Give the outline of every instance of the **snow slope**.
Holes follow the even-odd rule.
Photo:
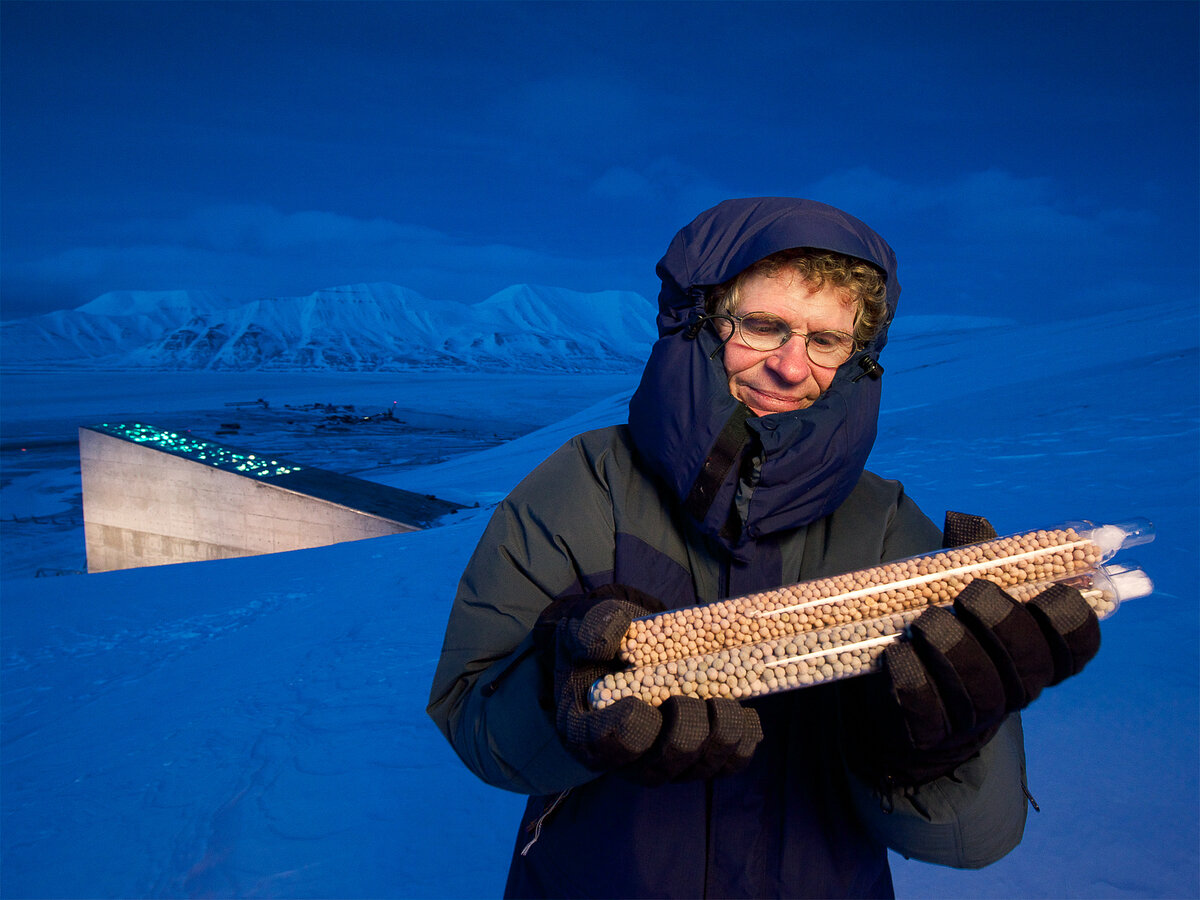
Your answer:
[[[487,507],[572,432],[622,420],[628,389],[601,398],[580,391],[579,414],[506,444],[439,464],[389,471],[378,480],[483,504],[422,532],[280,555],[87,576],[3,580],[0,894],[9,897],[275,896],[280,897],[480,897],[500,893],[522,799],[482,785],[468,775],[423,712],[453,586],[487,519]],[[1154,596],[1125,604],[1104,626],[1104,648],[1081,676],[1047,691],[1025,715],[1031,790],[1039,803],[1020,848],[985,871],[959,872],[893,858],[900,897],[1200,897],[1198,583],[1200,396],[1196,303],[1184,302],[1139,310],[1139,320],[1083,315],[1068,327],[996,322],[899,322],[885,357],[885,407],[871,469],[898,479],[933,518],[949,507],[988,515],[1003,534],[1083,517],[1107,522],[1141,514],[1156,522],[1158,538],[1135,554],[1158,588]],[[44,414],[33,402],[4,393],[6,435]],[[478,376],[472,403],[517,404],[486,375]],[[452,408],[464,384],[422,386],[431,406]],[[580,383],[573,376],[547,375],[544,397],[558,403]],[[227,396],[222,375],[197,373],[197,388],[215,378],[214,405]],[[109,386],[116,393],[132,375],[115,374]],[[66,396],[53,409],[65,420],[71,416]],[[347,391],[366,376],[345,375]]]
[[[107,294],[79,308],[1,324],[0,333],[5,367],[71,362],[116,367],[198,370],[417,371],[447,368],[479,370],[627,371],[640,367],[654,338],[653,310],[647,300],[631,292],[610,291],[586,294],[562,289],[517,284],[477,304],[433,300],[396,285],[377,283],[335,287],[297,298],[266,298],[235,306],[207,295],[179,292]]]

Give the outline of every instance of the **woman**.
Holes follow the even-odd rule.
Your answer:
[[[466,764],[487,783],[530,795],[507,884],[508,896],[685,897],[892,896],[886,848],[947,865],[985,866],[1019,843],[1025,819],[1024,752],[1016,702],[988,716],[956,717],[930,746],[911,747],[908,714],[942,710],[935,697],[897,690],[894,678],[876,675],[748,700],[671,702],[658,709],[631,698],[601,712],[589,708],[581,689],[606,667],[630,617],[857,569],[938,548],[943,536],[896,483],[863,470],[875,436],[882,370],[878,361],[900,292],[892,249],[865,224],[827,205],[784,197],[722,202],[678,233],[660,264],[659,334],[624,425],[579,435],[537,468],[497,509],[460,582],[428,710]],[[926,684],[925,668],[894,670]],[[925,648],[904,643],[913,660],[925,660]]]

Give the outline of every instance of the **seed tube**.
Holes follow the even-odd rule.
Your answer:
[[[1022,584],[1047,582],[1092,571],[1119,549],[1153,539],[1152,525],[1144,519],[1116,525],[1079,524],[1017,534],[834,576],[802,582],[767,591],[662,613],[634,620],[622,642],[619,658],[634,668],[713,653],[728,648],[820,630],[856,621],[866,621],[950,601],[974,578],[988,578],[1008,591]]]
[[[916,609],[786,637],[728,648],[713,653],[611,673],[594,683],[589,699],[594,707],[603,708],[628,695],[658,706],[671,695],[744,699],[851,677],[876,670],[878,658],[889,644],[899,639],[905,629],[924,609]],[[1154,589],[1149,577],[1137,566],[1114,565],[1059,580],[1077,587],[1101,620],[1111,616],[1122,601],[1149,595]],[[1025,583],[1008,592],[1017,600],[1026,602],[1048,587],[1048,581]]]
[[[1119,565],[1101,566],[1120,549],[1153,540],[1153,525],[1142,519],[1116,525],[1079,524],[1024,533],[701,606],[669,611],[633,621],[619,653],[629,668],[606,676],[593,686],[591,700],[599,708],[625,696],[637,696],[657,706],[670,695],[747,698],[869,672],[880,654],[924,608],[950,602],[971,579],[983,577],[994,581],[1019,600],[1028,601],[1052,582],[1063,581],[1078,586],[1101,620],[1112,614],[1121,600],[1149,594],[1154,587],[1139,568]]]

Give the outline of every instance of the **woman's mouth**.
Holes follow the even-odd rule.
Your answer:
[[[812,404],[812,399],[806,396],[796,396],[779,394],[748,385],[742,385],[741,400],[754,411],[760,415],[781,412],[792,411],[805,408]]]

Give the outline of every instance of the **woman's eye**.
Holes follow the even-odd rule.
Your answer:
[[[743,319],[743,328],[758,336],[765,336],[778,335],[788,331],[786,324],[780,320],[763,316],[748,316]]]
[[[835,332],[815,332],[809,336],[809,343],[817,348],[831,350],[841,347],[845,343],[845,338],[841,335]]]

